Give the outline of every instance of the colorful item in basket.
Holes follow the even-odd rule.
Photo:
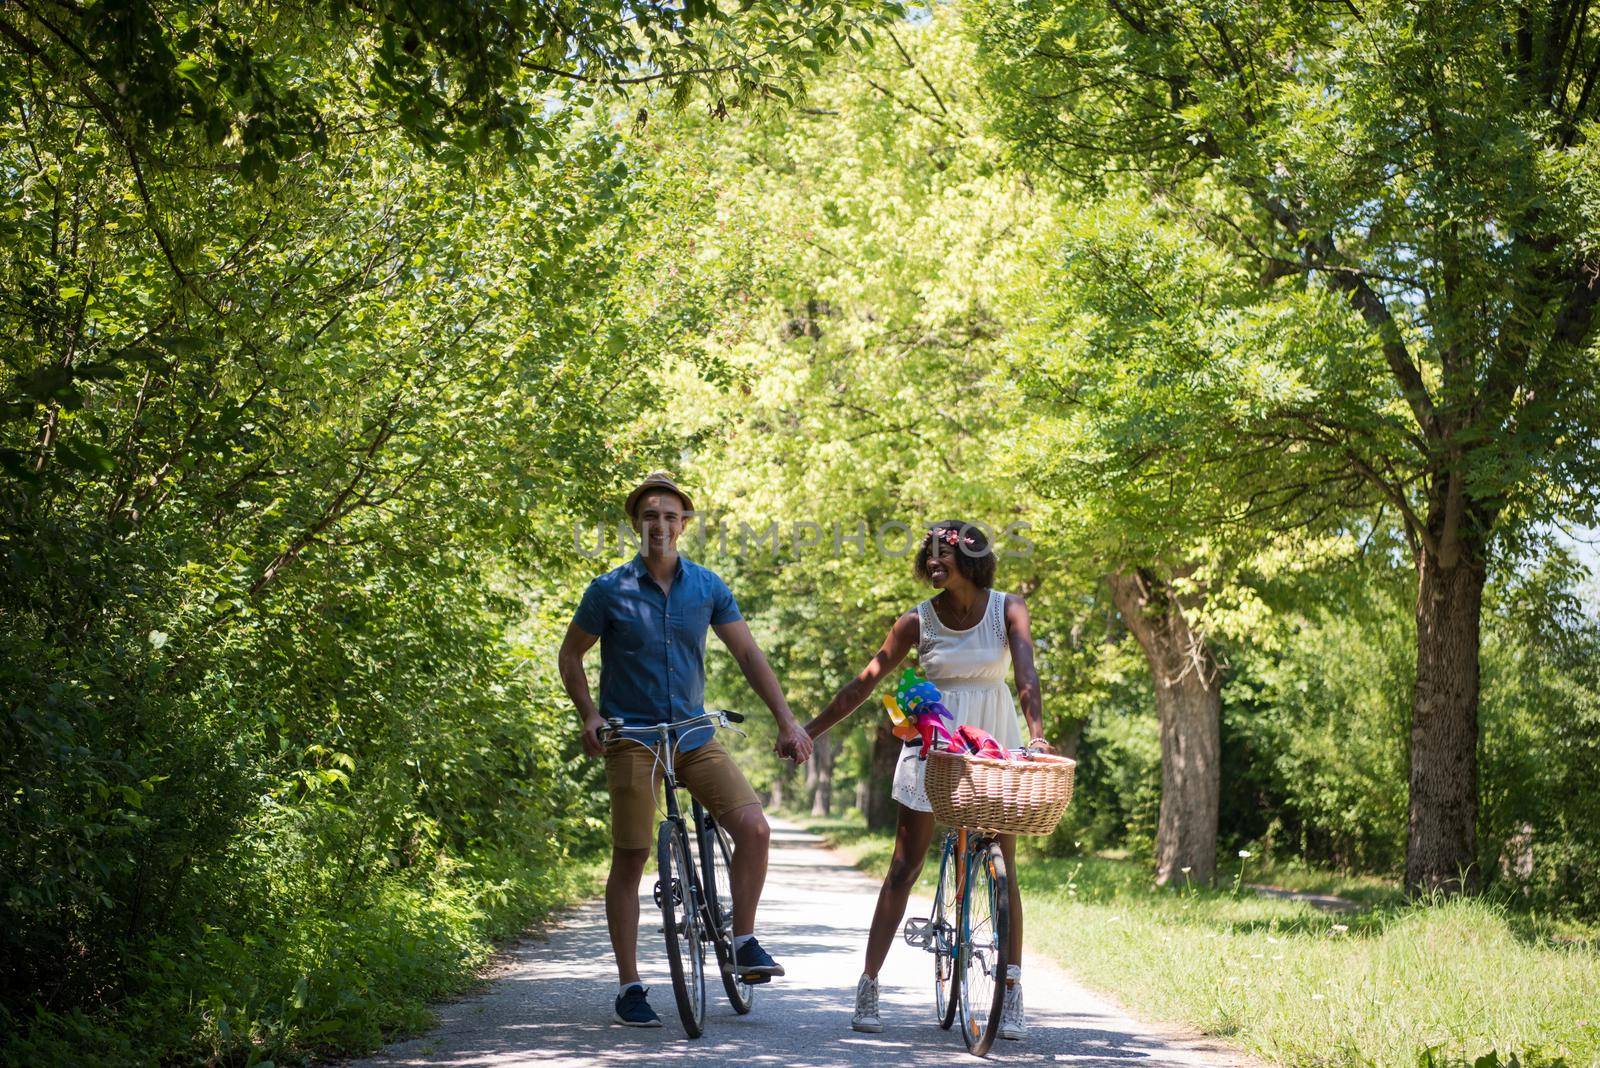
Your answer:
[[[896,730],[896,736],[911,741],[920,736],[922,740],[921,756],[925,757],[936,739],[941,740],[953,751],[963,751],[964,745],[943,721],[948,719],[953,727],[953,715],[942,703],[940,691],[932,682],[918,675],[915,668],[909,667],[902,672],[894,699],[894,707],[890,712],[892,722],[897,709],[914,732],[908,737]],[[890,699],[885,697],[885,705],[890,705]]]
[[[915,725],[911,723],[900,709],[893,695],[885,694],[882,699],[891,721],[891,730],[895,737],[907,742],[917,740],[920,736]]]
[[[1013,756],[990,733],[979,727],[969,724],[962,724],[955,732],[956,738],[964,744],[965,751],[974,756],[999,760],[1010,760]]]
[[[918,675],[915,668],[907,667],[902,673],[896,690],[895,699],[901,711],[909,717],[914,717],[921,705],[941,702],[941,694],[934,684]]]
[[[940,713],[946,718],[952,718],[942,704],[935,703],[931,708],[939,710],[937,715],[925,710],[917,719],[919,733],[922,739],[922,744],[919,757],[926,758],[936,739],[943,740],[947,751],[959,753],[965,751],[965,744],[957,734],[951,732],[939,719]]]

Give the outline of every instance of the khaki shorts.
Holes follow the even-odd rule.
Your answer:
[[[661,817],[657,809],[662,771],[652,750],[631,741],[611,741],[605,751],[607,785],[610,794],[613,847],[619,849],[650,849],[656,844],[656,829]],[[741,807],[759,804],[759,799],[732,758],[717,741],[712,740],[692,750],[675,755],[674,769],[678,782],[718,819]]]

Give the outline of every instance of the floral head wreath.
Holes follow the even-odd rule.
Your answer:
[[[927,537],[931,540],[936,538],[953,547],[960,542],[965,544],[968,548],[975,549],[977,544],[974,535],[970,533],[962,536],[955,528],[945,527],[937,527],[930,530]]]

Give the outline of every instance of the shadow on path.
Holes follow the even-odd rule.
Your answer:
[[[739,1064],[816,1066],[972,1064],[958,1033],[939,1029],[932,1016],[931,956],[897,943],[881,975],[884,1034],[863,1036],[850,1030],[854,990],[878,887],[807,834],[779,824],[757,933],[788,973],[758,990],[753,1013],[739,1018],[728,1004],[710,954],[707,977],[708,1013],[703,1038],[688,1041],[679,1023],[663,956],[659,919],[650,896],[654,873],[642,885],[640,966],[665,1026],[649,1030],[620,1027],[610,1020],[617,981],[601,905],[586,904],[550,932],[549,939],[516,945],[483,993],[438,1007],[440,1025],[428,1035],[389,1047],[360,1066],[554,1064]],[[1162,1038],[1089,995],[1061,973],[1030,960],[1024,981],[1031,1035],[1022,1042],[998,1042],[989,1057],[1007,1062],[1113,1066],[1215,1066],[1240,1062]]]

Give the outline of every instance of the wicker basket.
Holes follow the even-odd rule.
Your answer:
[[[952,754],[935,750],[927,756],[926,790],[934,815],[942,823],[1002,834],[1047,835],[1053,831],[1071,800],[1076,762],[1072,759],[1039,753],[1022,760],[1000,760]]]

